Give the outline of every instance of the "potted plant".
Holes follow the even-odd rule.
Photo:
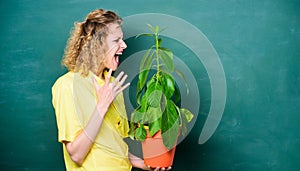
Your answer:
[[[181,98],[180,92],[176,84],[172,74],[177,73],[187,86],[184,76],[178,69],[174,68],[173,55],[171,50],[162,46],[162,39],[159,34],[165,29],[160,30],[158,26],[155,27],[148,25],[149,30],[153,33],[140,34],[135,37],[145,36],[153,38],[154,43],[145,53],[140,64],[140,70],[138,79],[136,97],[137,107],[133,112],[131,116],[130,131],[129,135],[132,139],[136,139],[142,142],[142,147],[145,164],[154,167],[167,167],[172,165],[176,144],[179,134],[185,135],[187,132],[187,125],[192,119],[194,115],[187,109],[179,107],[179,105]],[[163,161],[166,156],[170,157],[169,161]],[[151,144],[155,146],[154,148],[146,146]]]

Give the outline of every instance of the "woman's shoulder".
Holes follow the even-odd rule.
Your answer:
[[[64,87],[68,87],[72,86],[74,78],[74,72],[68,72],[64,74],[59,77],[55,82],[53,86],[55,88],[59,87],[63,88]]]

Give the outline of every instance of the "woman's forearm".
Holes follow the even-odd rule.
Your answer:
[[[138,168],[145,170],[151,170],[144,164],[144,160],[130,153],[129,154],[129,159],[133,167]]]

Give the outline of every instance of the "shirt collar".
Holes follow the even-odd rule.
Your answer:
[[[103,84],[104,86],[105,80],[101,79],[100,77],[96,75],[91,71],[89,71],[89,73],[88,77],[92,79],[92,78],[96,79],[97,83],[102,86]],[[105,78],[108,74],[108,72],[106,69],[104,72],[104,76]]]

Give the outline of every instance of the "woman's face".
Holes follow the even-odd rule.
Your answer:
[[[108,50],[105,57],[104,64],[106,68],[111,69],[114,71],[116,70],[119,64],[119,57],[122,55],[123,51],[127,46],[123,40],[123,34],[122,29],[120,25],[115,23],[114,23],[107,25],[108,29],[108,34],[106,38],[106,42]]]

